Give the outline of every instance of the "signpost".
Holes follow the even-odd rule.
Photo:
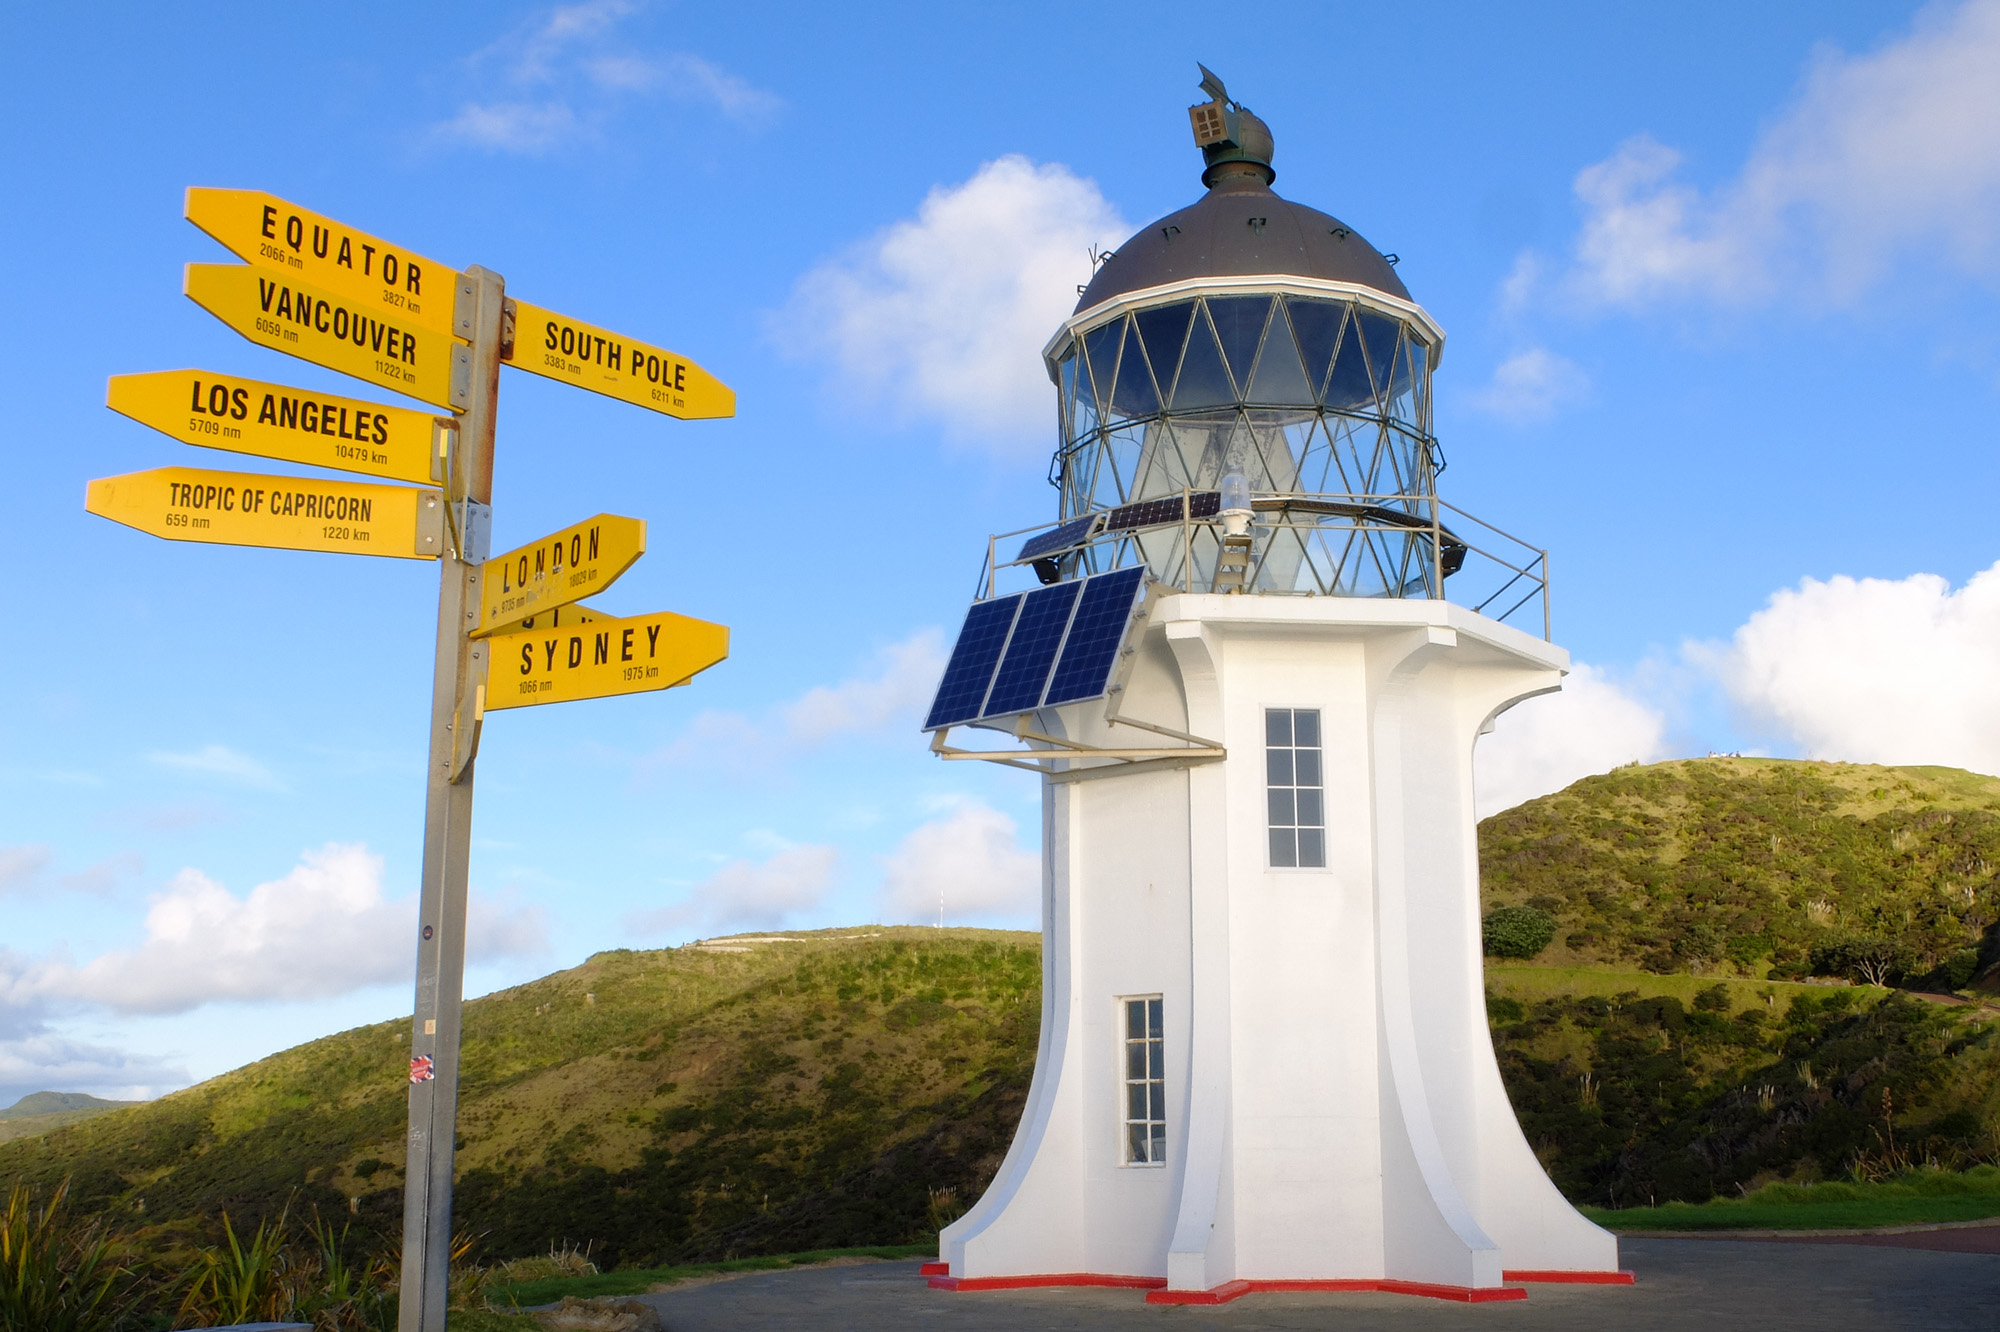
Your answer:
[[[669,613],[658,614],[600,620],[581,625],[500,634],[486,640],[493,653],[483,709],[488,712],[511,708],[652,691],[687,683],[694,675],[728,657],[728,631],[724,626]]]
[[[445,518],[442,493],[438,490],[172,467],[89,481],[85,508],[93,514],[168,540],[435,560],[444,550]]]
[[[438,559],[440,574],[411,1054],[400,1332],[444,1332],[452,1231],[452,1190],[474,761],[486,711],[655,690],[682,683],[728,655],[726,627],[669,613],[618,618],[574,603],[609,586],[645,552],[645,522],[604,513],[487,563],[499,375],[502,361],[686,420],[733,415],[734,393],[684,357],[507,299],[501,276],[476,266],[459,272],[262,192],[190,188],[185,215],[248,263],[187,265],[185,293],[249,340],[450,410],[456,419],[190,369],[112,378],[107,399],[113,409],[186,442],[415,483],[415,487],[165,467],[89,483],[87,510],[164,539]],[[514,329],[525,319],[556,359],[514,357]]]
[[[537,612],[549,611],[604,590],[642,556],[645,550],[646,530],[644,521],[604,513],[485,562],[482,573],[481,612],[474,636],[498,632]]]
[[[200,370],[177,370],[112,376],[108,383],[107,404],[111,409],[189,444],[395,480],[422,483],[443,482],[448,440],[439,437],[457,428],[452,420],[405,408],[388,406]]]
[[[186,295],[248,340],[441,407],[464,410],[464,390],[453,393],[454,341],[451,335],[412,323],[403,315],[373,310],[358,302],[262,266],[230,264],[187,264],[184,285]]]
[[[507,364],[680,419],[707,419],[735,415],[735,393],[685,357],[524,302],[515,302],[515,339]]]
[[[453,295],[458,274],[448,267],[262,191],[192,187],[185,192],[185,218],[247,263],[285,271],[302,281],[342,297],[355,307],[447,335],[454,334]]]

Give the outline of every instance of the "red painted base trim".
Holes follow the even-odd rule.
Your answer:
[[[944,1261],[930,1261],[922,1264],[920,1274],[927,1277],[949,1275],[949,1263]]]
[[[1605,1271],[1563,1270],[1505,1270],[1502,1278],[1507,1281],[1530,1283],[1553,1283],[1627,1285],[1635,1285],[1635,1274],[1628,1270]]]
[[[1071,1273],[1010,1276],[957,1278],[947,1275],[929,1276],[928,1285],[934,1289],[960,1291],[992,1290],[1060,1286],[1082,1286],[1128,1288],[1153,1290],[1166,1286],[1165,1278],[1155,1277]]]
[[[1310,1292],[1376,1292],[1402,1294],[1468,1303],[1525,1300],[1528,1292],[1516,1287],[1464,1287],[1386,1279],[1331,1279],[1327,1280],[1234,1280],[1212,1289],[1199,1291],[1157,1290],[1148,1293],[1147,1302],[1153,1304],[1192,1305],[1219,1305],[1252,1293],[1293,1291]]]

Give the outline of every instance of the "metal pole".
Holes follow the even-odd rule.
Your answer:
[[[464,408],[450,460],[451,540],[442,560],[430,741],[409,1092],[409,1118],[399,1332],[444,1332],[449,1291],[456,1108],[467,911],[467,884],[478,704],[485,648],[467,637],[478,613],[480,565],[486,554],[498,387],[503,331],[504,282],[499,275],[474,267],[461,276],[455,318],[461,336],[471,337],[470,348],[458,348],[455,386],[464,386]]]

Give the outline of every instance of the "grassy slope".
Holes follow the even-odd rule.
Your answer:
[[[597,955],[581,966],[467,1005],[461,1099],[459,1215],[496,1257],[536,1251],[555,1237],[594,1241],[603,1262],[656,1262],[913,1239],[931,1227],[932,1189],[976,1194],[1010,1141],[1031,1070],[1038,1017],[1039,963],[1035,936],[986,931],[895,929],[785,936],[787,942]],[[44,1188],[69,1173],[79,1202],[133,1224],[154,1224],[154,1243],[199,1237],[191,1220],[272,1212],[289,1196],[388,1234],[399,1225],[408,1021],[368,1026],[298,1047],[159,1101],[0,1149],[0,1176]]]
[[[1534,904],[1557,916],[1556,942],[1540,961],[1650,971],[1763,976],[1769,967],[1803,972],[1814,945],[1839,934],[1890,937],[1910,950],[1912,980],[1946,966],[1954,954],[1983,948],[1982,968],[2000,962],[2000,877],[2000,781],[1952,769],[1736,759],[1683,761],[1620,769],[1496,815],[1481,825],[1481,868],[1488,906]]]
[[[1780,984],[1741,975],[1763,964],[1682,958],[1677,975],[1633,969],[1674,955],[1658,939],[1686,898],[1767,940],[1810,939],[1814,900],[1857,915],[1903,902],[1940,902],[1964,938],[1995,891],[1980,866],[1996,783],[1957,772],[1739,760],[1667,764],[1594,778],[1482,827],[1491,904],[1550,898],[1570,936],[1537,963],[1492,966],[1493,1017],[1503,1072],[1530,1141],[1570,1196],[1592,1203],[1707,1199],[1781,1178],[1807,1179],[1934,1158],[1949,1165],[2000,1156],[2000,1046],[1983,1015],[1870,989]],[[494,1259],[539,1251],[553,1240],[591,1241],[604,1264],[656,1265],[919,1239],[983,1188],[1012,1137],[1032,1067],[1039,1007],[1039,940],[1034,934],[907,928],[791,935],[731,951],[617,952],[467,1006],[458,1211]],[[151,1230],[156,1244],[209,1236],[221,1208],[244,1220],[296,1199],[388,1235],[398,1227],[408,1022],[372,1025],[296,1048],[175,1095],[0,1148],[0,1179],[44,1187],[71,1173],[80,1202]]]

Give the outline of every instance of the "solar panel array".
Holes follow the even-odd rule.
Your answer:
[[[1107,531],[1123,530],[1183,522],[1182,497],[1176,496],[1128,504],[1112,510],[1106,519],[1105,527]],[[1203,519],[1215,516],[1220,510],[1220,492],[1195,492],[1188,497],[1188,518]]]
[[[1093,533],[1100,515],[1091,514],[1067,522],[1048,532],[1029,539],[1022,547],[1015,560],[1026,561],[1054,553],[1066,551],[1088,539]]]
[[[1108,692],[1111,676],[1134,620],[1135,606],[1145,587],[1145,568],[1135,567],[977,603],[970,608],[923,729],[931,730],[1102,697]]]

